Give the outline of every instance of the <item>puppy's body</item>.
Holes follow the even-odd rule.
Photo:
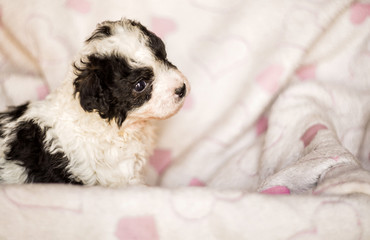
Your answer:
[[[87,41],[76,61],[73,68],[60,88],[53,92],[43,101],[35,102],[16,107],[0,115],[0,181],[8,183],[43,182],[59,182],[89,185],[122,186],[144,182],[141,173],[146,161],[153,149],[155,136],[152,119],[164,119],[176,113],[182,105],[189,86],[185,77],[167,60],[163,42],[139,23],[124,19],[117,22],[103,22]]]

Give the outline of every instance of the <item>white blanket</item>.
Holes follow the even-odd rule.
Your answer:
[[[188,78],[192,86],[192,91],[183,108],[175,117],[160,123],[159,141],[146,174],[151,187],[115,189],[61,185],[0,185],[0,239],[240,239],[370,239],[370,1],[332,0],[273,1],[211,0],[156,1],[76,0],[54,1],[30,0],[0,0],[0,110],[30,100],[42,99],[60,84],[83,42],[101,20],[115,20],[125,17],[140,21],[165,41],[169,58]]]

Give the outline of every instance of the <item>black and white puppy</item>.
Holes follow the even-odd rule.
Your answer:
[[[34,102],[11,108],[6,113],[0,113],[0,183],[68,183],[88,185],[121,186],[143,183],[142,171],[147,159],[152,152],[154,145],[155,133],[152,120],[169,118],[180,109],[189,90],[189,83],[180,71],[167,60],[164,42],[138,22],[126,19],[114,22],[108,21],[101,23],[87,40],[65,81],[43,101]]]

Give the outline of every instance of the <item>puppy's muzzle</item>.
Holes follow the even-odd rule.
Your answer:
[[[187,88],[185,83],[183,83],[183,86],[176,89],[175,88],[175,93],[180,99],[186,96]]]

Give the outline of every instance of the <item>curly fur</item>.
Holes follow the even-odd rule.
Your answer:
[[[11,108],[6,113],[0,113],[0,182],[8,183],[55,182],[90,185],[119,186],[143,183],[142,171],[147,159],[152,152],[155,140],[155,132],[152,121],[156,119],[164,119],[173,115],[180,109],[189,90],[189,83],[179,70],[168,61],[163,41],[138,22],[125,19],[116,22],[108,21],[101,23],[87,40],[85,45],[79,54],[63,84],[42,101],[34,102]]]

